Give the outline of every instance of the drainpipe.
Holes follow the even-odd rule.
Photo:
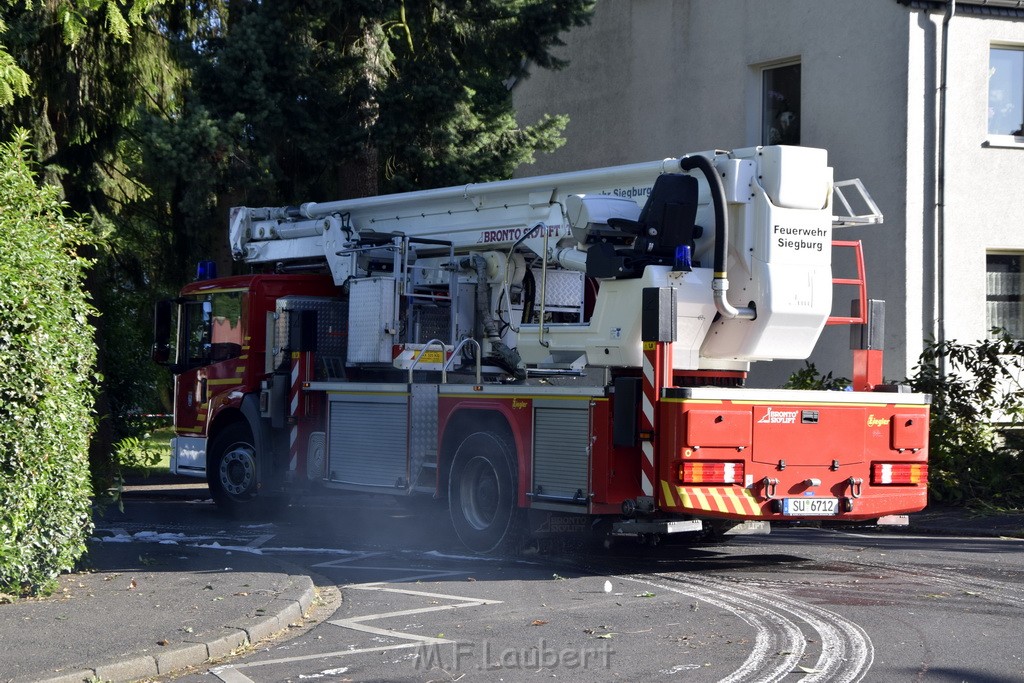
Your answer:
[[[935,298],[936,312],[935,333],[936,341],[940,344],[945,342],[945,274],[944,270],[945,252],[945,186],[946,150],[947,92],[949,37],[949,24],[956,11],[956,0],[948,0],[942,24],[938,125],[937,134],[935,244]],[[946,356],[940,356],[939,361],[940,376],[946,376]]]

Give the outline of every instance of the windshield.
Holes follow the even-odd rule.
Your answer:
[[[182,303],[181,314],[179,361],[188,367],[198,367],[236,358],[241,355],[244,331],[244,291],[228,291],[208,293],[186,297]]]

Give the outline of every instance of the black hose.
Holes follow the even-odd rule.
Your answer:
[[[687,171],[698,169],[703,173],[709,185],[714,213],[715,223],[715,236],[713,269],[715,278],[723,279],[727,277],[726,265],[729,234],[728,228],[724,185],[720,176],[711,162],[707,157],[700,155],[689,155],[682,158],[680,162],[681,169]]]
[[[520,324],[531,324],[534,312],[534,301],[536,294],[536,283],[531,269],[527,266],[522,285],[522,293],[523,309]]]

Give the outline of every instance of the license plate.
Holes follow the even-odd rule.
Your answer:
[[[816,498],[808,497],[806,498],[791,498],[783,499],[783,514],[794,516],[805,516],[834,515],[838,513],[838,498]]]

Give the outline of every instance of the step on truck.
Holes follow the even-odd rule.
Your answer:
[[[833,229],[881,220],[859,181],[834,182],[824,149],[768,146],[689,154],[652,162],[340,201],[230,211],[230,252],[247,274],[217,278],[209,261],[176,298],[156,304],[154,360],[169,365],[175,377],[171,472],[205,479],[216,504],[240,514],[313,494],[361,492],[445,504],[458,539],[475,552],[507,550],[527,535],[592,531],[655,542],[669,534],[765,533],[771,522],[898,520],[926,503],[929,397],[882,381],[882,302],[867,299],[860,242],[833,240]],[[852,380],[846,391],[744,388],[752,362],[808,358],[827,324],[853,325]],[[833,255],[843,251],[859,266],[849,278],[833,274]],[[833,315],[834,290],[852,300],[850,315]]]

